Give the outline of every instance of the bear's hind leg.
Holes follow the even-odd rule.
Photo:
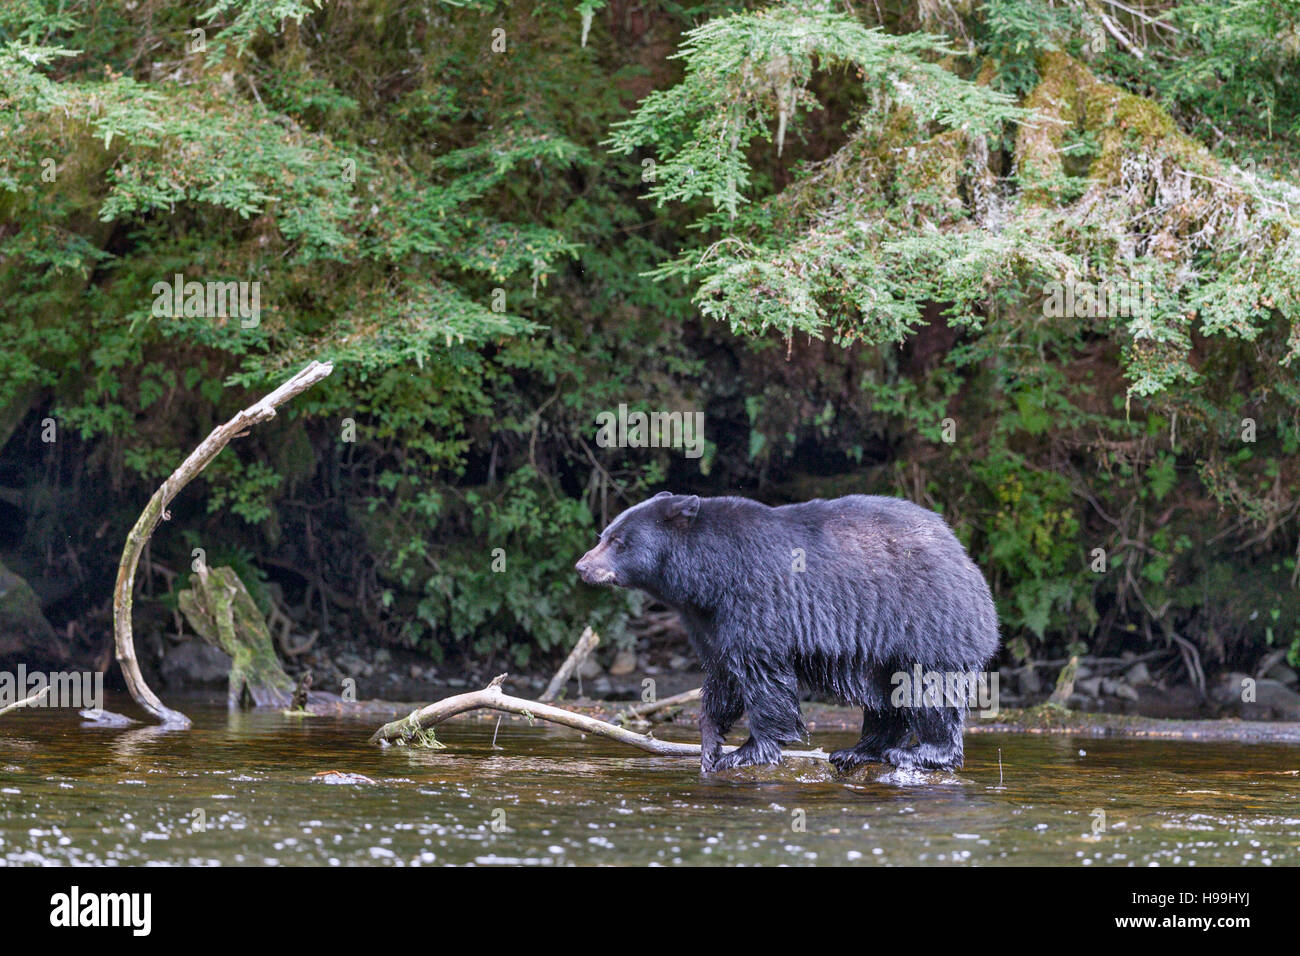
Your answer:
[[[888,748],[883,754],[885,761],[899,768],[934,770],[957,770],[962,766],[964,759],[963,728],[964,712],[957,708],[920,707],[907,709],[911,733],[917,739],[913,745]]]
[[[853,747],[835,751],[830,754],[830,761],[840,773],[846,773],[866,763],[885,761],[885,752],[903,742],[908,729],[896,707],[882,710],[864,708],[861,738]]]

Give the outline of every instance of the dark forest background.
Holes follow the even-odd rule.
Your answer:
[[[1296,150],[1300,128],[1300,7],[1284,1],[967,0],[749,3],[220,0],[214,3],[9,0],[0,10],[0,603],[0,653],[109,663],[112,589],[123,539],[155,487],[211,429],[313,358],[335,362],[334,375],[226,451],[177,501],[143,564],[136,630],[155,656],[172,647],[194,550],[237,570],[259,604],[330,646],[401,648],[443,666],[549,667],[589,623],[616,649],[647,631],[638,597],[583,587],[571,567],[610,516],[659,489],[787,501],[857,492],[902,495],[945,513],[991,581],[1003,624],[1005,662],[1189,646],[1206,671],[1246,668],[1275,651],[1300,664],[1298,575],[1300,276]],[[618,408],[704,412],[705,450],[599,447],[595,417]],[[154,285],[187,280],[260,282],[260,320],[154,314]],[[1136,282],[1152,292],[1145,315],[1044,315],[1052,283]]]

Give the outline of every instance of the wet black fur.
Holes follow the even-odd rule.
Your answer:
[[[981,672],[998,645],[996,612],[984,577],[939,515],[902,499],[859,495],[773,507],[740,497],[701,498],[662,493],[625,511],[606,528],[599,543],[577,566],[587,581],[640,589],[680,611],[705,672],[701,721],[703,770],[779,762],[781,745],[807,736],[798,703],[799,684],[864,708],[863,732],[859,743],[830,757],[841,771],[872,760],[907,767],[954,769],[962,764],[964,707],[891,707],[892,675],[919,666],[929,672]],[[737,750],[722,754],[723,738],[743,712],[747,714],[751,737]],[[794,571],[795,549],[803,549],[806,571]]]

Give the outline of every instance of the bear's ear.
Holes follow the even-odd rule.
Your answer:
[[[665,518],[676,526],[684,528],[695,518],[698,513],[700,502],[699,496],[694,495],[676,497],[666,505]]]
[[[672,493],[668,491],[662,491],[655,496],[653,496],[657,499],[665,497],[671,497]]]

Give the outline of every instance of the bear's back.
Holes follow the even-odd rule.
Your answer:
[[[844,652],[846,642],[881,657],[976,664],[986,661],[997,645],[996,612],[985,578],[941,515],[905,499],[870,495],[853,495],[834,499],[820,499],[779,507],[780,521],[807,541],[807,574],[798,576],[796,587],[782,590],[809,605],[808,620],[820,620],[824,626],[795,627],[794,644],[802,654],[816,658]],[[824,617],[810,609],[835,609]]]
[[[765,526],[767,539],[797,550],[805,556],[805,569],[811,573],[799,590],[812,596],[818,579],[829,585],[871,585],[872,593],[908,594],[919,599],[923,594],[962,585],[987,592],[982,574],[968,556],[963,546],[940,515],[904,499],[880,496],[854,495],[833,499],[818,499],[781,506],[750,516]],[[788,585],[788,559],[773,563],[765,576],[756,565],[752,567],[755,587],[765,589],[774,584],[763,578],[775,575],[775,587]]]
[[[838,545],[852,551],[877,549],[902,539],[961,547],[941,515],[905,499],[871,495],[851,495],[833,499],[818,499],[785,505],[772,509],[778,519],[793,526],[824,534]]]

